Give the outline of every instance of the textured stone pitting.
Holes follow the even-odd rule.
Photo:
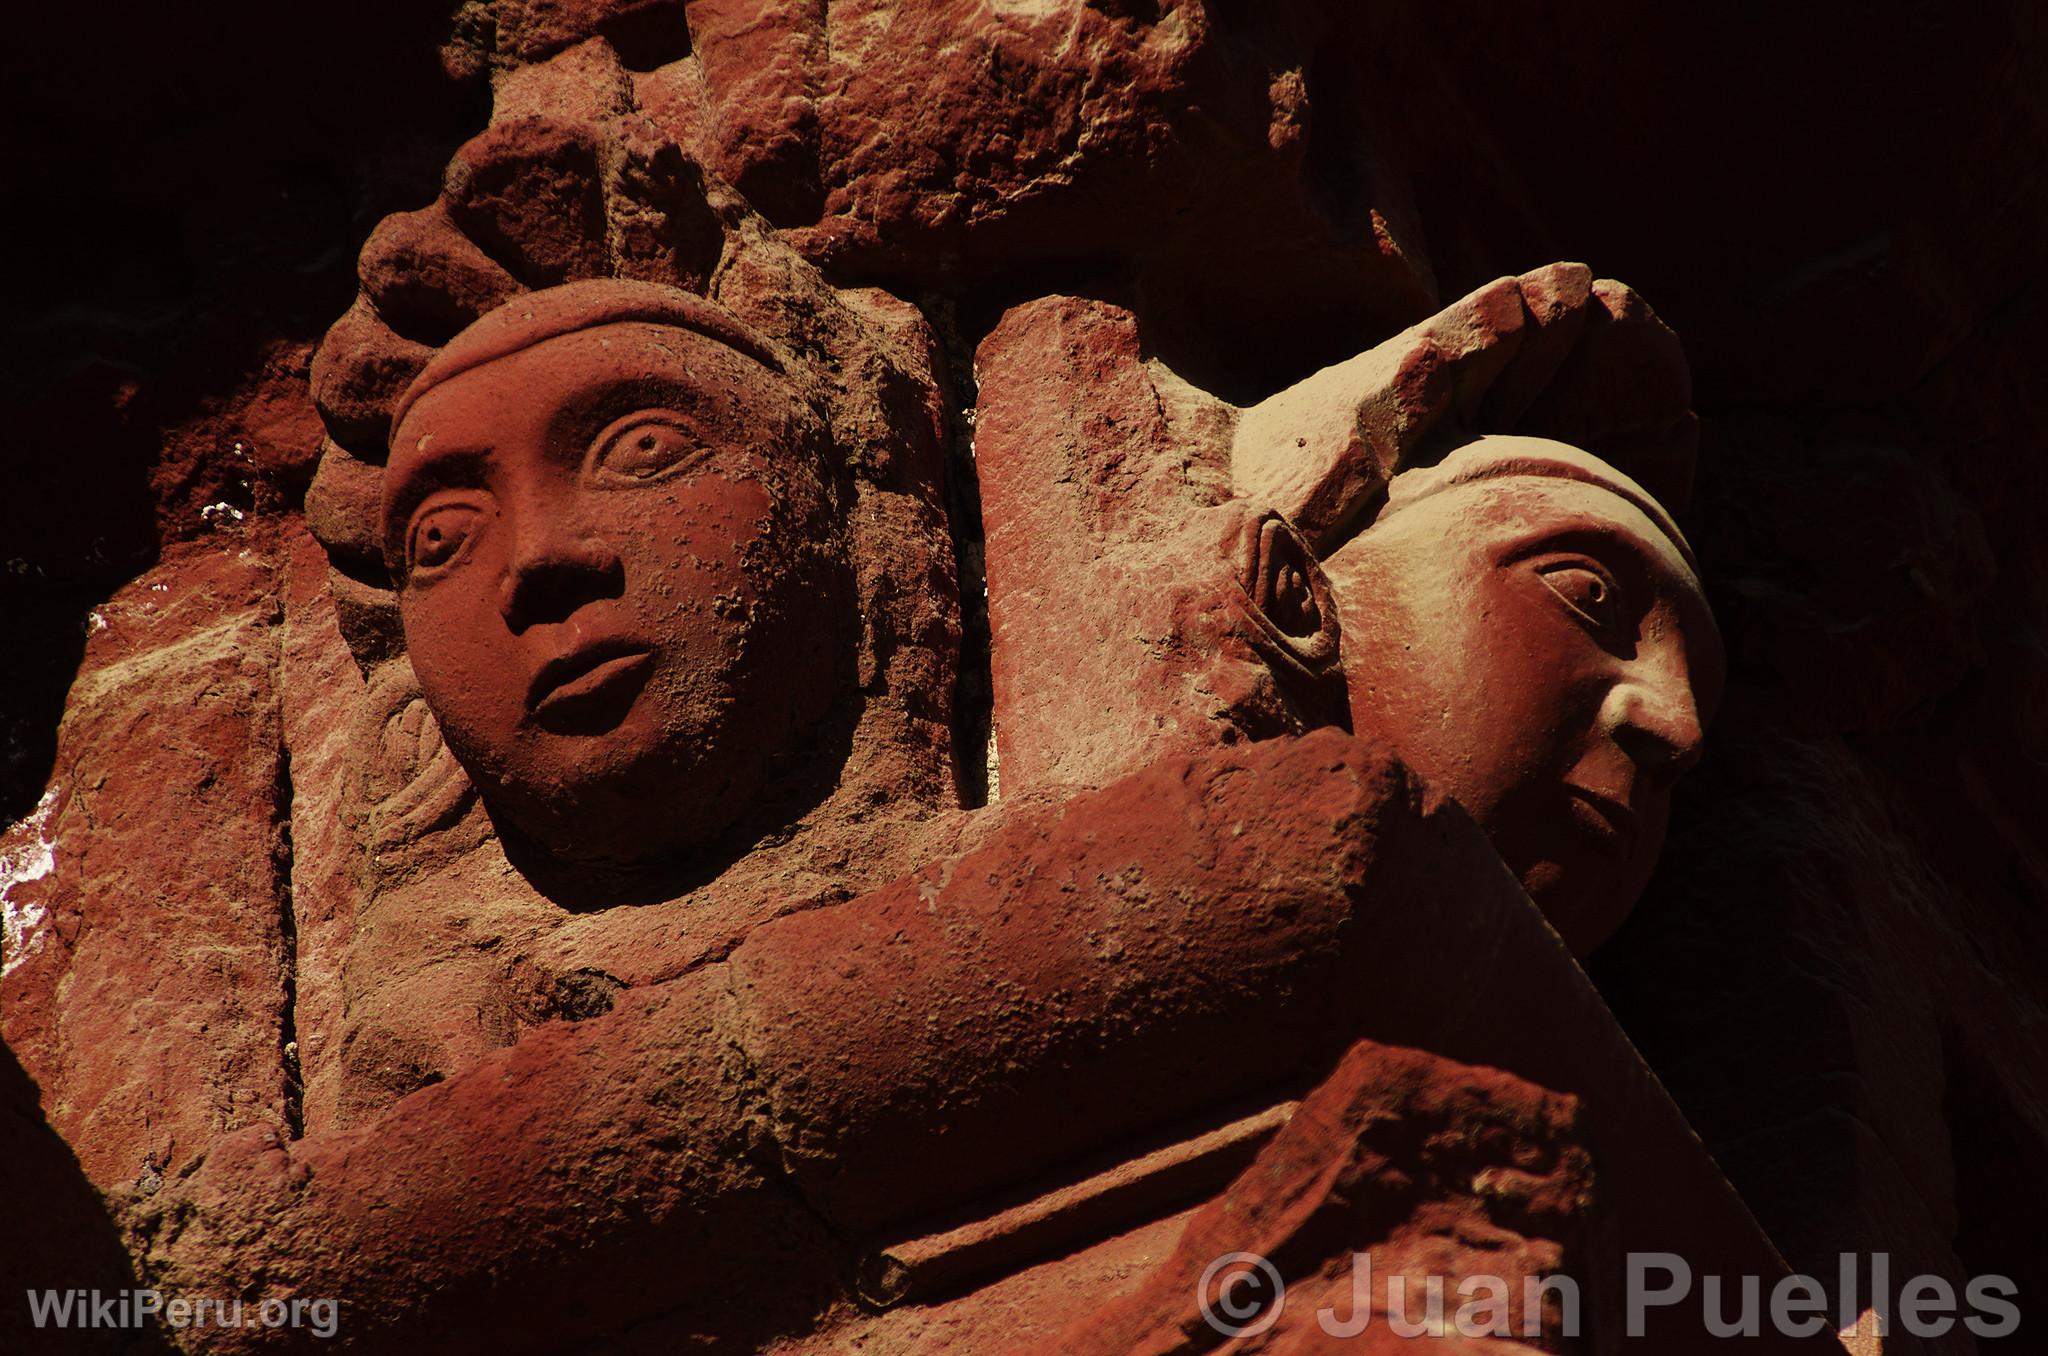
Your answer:
[[[0,978],[27,963],[49,942],[49,909],[36,898],[50,887],[38,885],[55,870],[55,841],[49,836],[59,797],[58,787],[47,790],[31,812],[8,828],[5,847],[0,849],[0,925],[4,925],[5,960],[0,962]]]
[[[1611,280],[1593,280],[1584,265],[1560,264],[1517,278],[1502,278],[1360,356],[1328,368],[1244,411],[1230,459],[1237,492],[1288,514],[1324,553],[1334,548],[1369,515],[1391,477],[1479,434],[1516,432],[1554,438],[1595,451],[1680,510],[1689,496],[1697,428],[1690,406],[1690,374],[1676,338],[1630,289]]]
[[[285,543],[280,592],[283,600],[279,661],[281,719],[292,774],[290,889],[296,936],[293,1018],[295,1046],[285,1071],[300,1084],[304,1129],[324,1130],[333,1116],[324,1099],[336,1082],[330,1072],[342,1006],[342,961],[356,922],[363,867],[343,812],[353,760],[348,738],[354,712],[364,698],[362,679],[342,641],[326,586],[327,561],[317,542],[301,532]]]
[[[1430,1323],[1426,1278],[1438,1278],[1438,1322],[1454,1350],[1464,1345],[1453,1326],[1463,1304],[1458,1287],[1468,1276],[1493,1278],[1502,1286],[1499,1314],[1467,1314],[1467,1322],[1517,1340],[1473,1342],[1474,1350],[1579,1350],[1556,1292],[1539,1289],[1551,1275],[1586,1275],[1595,1187],[1593,1161],[1575,1101],[1489,1069],[1463,1067],[1416,1052],[1364,1043],[1353,1047],[1239,1181],[1190,1219],[1171,1257],[1134,1293],[1032,1350],[1110,1356],[1129,1352],[1193,1350],[1206,1324],[1197,1310],[1210,1264],[1231,1252],[1250,1253],[1284,1267],[1285,1299],[1274,1322],[1263,1326],[1262,1349],[1284,1352],[1328,1350],[1339,1339],[1358,1350],[1406,1350],[1395,1323],[1412,1333]],[[1353,1266],[1326,1263],[1368,1253],[1378,1273],[1362,1279]]]
[[[19,1285],[335,1295],[343,1344],[366,1349],[1211,1350],[1193,1282],[1222,1251],[1273,1255],[1294,1301],[1261,1345],[1319,1350],[1314,1312],[1349,1307],[1350,1253],[1382,1277],[1566,1268],[1610,1296],[1620,1249],[1680,1249],[1699,1270],[1829,1276],[1839,1252],[1890,1253],[1895,1274],[2015,1276],[2048,1294],[2030,1196],[2048,1156],[2039,968],[2048,866],[2030,812],[2048,766],[2039,17],[1920,6],[1882,17],[1827,4],[1690,25],[1655,7],[1516,13],[1222,0],[467,0],[450,13],[355,15],[288,51],[269,18],[41,8],[20,21],[24,215],[0,458],[0,1273]],[[469,325],[570,284],[652,287],[751,329],[815,415],[821,501],[834,524],[755,533],[845,560],[845,588],[810,587],[810,641],[769,639],[775,591],[683,586],[686,571],[766,577],[747,542],[789,475],[662,475],[690,454],[655,431],[626,462],[654,475],[628,500],[452,475],[493,522],[551,538],[519,607],[484,586],[429,617],[411,506],[391,496],[394,409],[415,376]],[[689,636],[676,708],[706,713],[700,744],[716,769],[776,746],[764,803],[742,777],[520,815],[505,747],[462,706],[491,677],[512,690],[630,595],[664,637]],[[946,1274],[877,1312],[852,1289],[864,1260],[903,1239],[980,1239],[1057,1215],[1059,1242]],[[1220,1123],[1303,1104],[1236,1184],[1087,1195]],[[684,327],[655,341],[689,357],[678,389],[605,417],[677,428],[754,388]],[[487,397],[472,382],[463,434],[498,477],[566,357]],[[1700,749],[1718,686],[1699,580],[1728,639],[1729,694],[1638,908],[1673,777]],[[173,1335],[194,1350],[336,1345],[300,1330]],[[732,418],[708,442],[724,458],[776,452],[772,420]],[[665,502],[672,518],[608,564],[584,547]],[[646,393],[654,348],[584,363]],[[432,661],[463,628],[485,656],[463,682]],[[1547,1317],[1494,1349],[1574,1349]],[[1615,1349],[1612,1302],[1594,1299],[1587,1350]],[[562,432],[550,466],[583,466],[599,439]],[[0,1347],[47,1345],[0,1304]],[[1647,1340],[1677,1353],[1702,1339],[1677,1324]],[[1504,531],[1534,532],[1535,555],[1503,559]]]
[[[279,718],[275,544],[252,531],[232,556],[208,545],[182,550],[101,605],[60,738],[51,812],[42,819],[51,841],[51,869],[9,891],[9,907],[41,909],[43,943],[10,965],[5,996],[9,1042],[43,1092],[50,1124],[78,1148],[83,1173],[102,1186],[156,1182],[190,1161],[222,1132],[253,1123],[284,1124],[287,1091],[280,1053],[285,1012],[281,830],[274,817],[283,743]],[[16,829],[41,841],[34,823]]]

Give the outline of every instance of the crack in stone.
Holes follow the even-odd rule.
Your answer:
[[[274,802],[273,860],[278,894],[281,959],[282,1002],[279,1026],[279,1050],[284,1082],[283,1113],[287,1137],[295,1141],[304,1135],[303,1080],[297,1036],[296,1020],[299,941],[293,882],[294,848],[291,832],[291,819],[294,796],[290,752],[280,731]]]

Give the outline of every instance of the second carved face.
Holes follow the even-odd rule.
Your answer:
[[[1625,477],[1577,448],[1530,438],[1487,438],[1454,452],[1442,465],[1397,478],[1387,513],[1325,563],[1341,607],[1354,728],[1394,744],[1431,791],[1455,801],[1473,816],[1569,945],[1582,956],[1613,932],[1641,892],[1663,841],[1673,784],[1696,759],[1723,680],[1720,640],[1687,553],[1662,511]]]
[[[501,822],[558,857],[619,864],[683,855],[732,831],[828,714],[842,688],[853,596],[821,424],[787,378],[757,356],[689,326],[598,317],[600,323],[542,335],[452,373],[411,399],[394,434],[383,507],[386,555],[398,580],[410,661],[448,742]]]

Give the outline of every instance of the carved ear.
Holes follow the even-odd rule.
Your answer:
[[[1249,518],[1239,538],[1239,574],[1262,647],[1283,674],[1290,672],[1318,687],[1333,678],[1341,680],[1338,612],[1329,581],[1305,538],[1283,515],[1269,511]]]
[[[380,666],[371,679],[353,731],[354,787],[345,814],[375,859],[403,851],[429,837],[463,823],[477,802],[475,787],[446,744],[407,661],[401,657]]]

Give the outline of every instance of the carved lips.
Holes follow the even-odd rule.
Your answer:
[[[1570,798],[1573,817],[1588,833],[1588,837],[1605,852],[1624,859],[1631,854],[1639,832],[1638,817],[1628,805],[1618,799],[1569,783],[1566,790]]]
[[[830,757],[810,733],[839,703],[858,623],[840,508],[825,479],[826,431],[806,393],[759,357],[690,327],[606,317],[605,306],[670,305],[666,289],[522,293],[470,355],[479,359],[418,393],[394,435],[382,511],[389,545],[441,494],[449,505],[490,509],[436,524],[413,550],[428,566],[407,574],[400,598],[408,656],[450,748],[498,820],[539,852],[587,863],[641,864],[690,854],[761,808],[784,758]],[[594,314],[601,323],[559,334],[549,328]]]
[[[1388,741],[1431,792],[1458,803],[1481,827],[1571,948],[1583,958],[1619,926],[1644,884],[1666,828],[1670,784],[1696,756],[1723,681],[1720,640],[1684,542],[1661,509],[1620,473],[1581,450],[1538,438],[1482,437],[1429,466],[1395,476],[1380,516],[1324,563],[1342,610],[1344,664],[1354,730]]]
[[[552,733],[567,735],[598,735],[618,726],[630,709],[654,667],[654,651],[645,643],[625,638],[593,641],[545,663],[536,675],[528,691],[527,708],[531,722]]]

